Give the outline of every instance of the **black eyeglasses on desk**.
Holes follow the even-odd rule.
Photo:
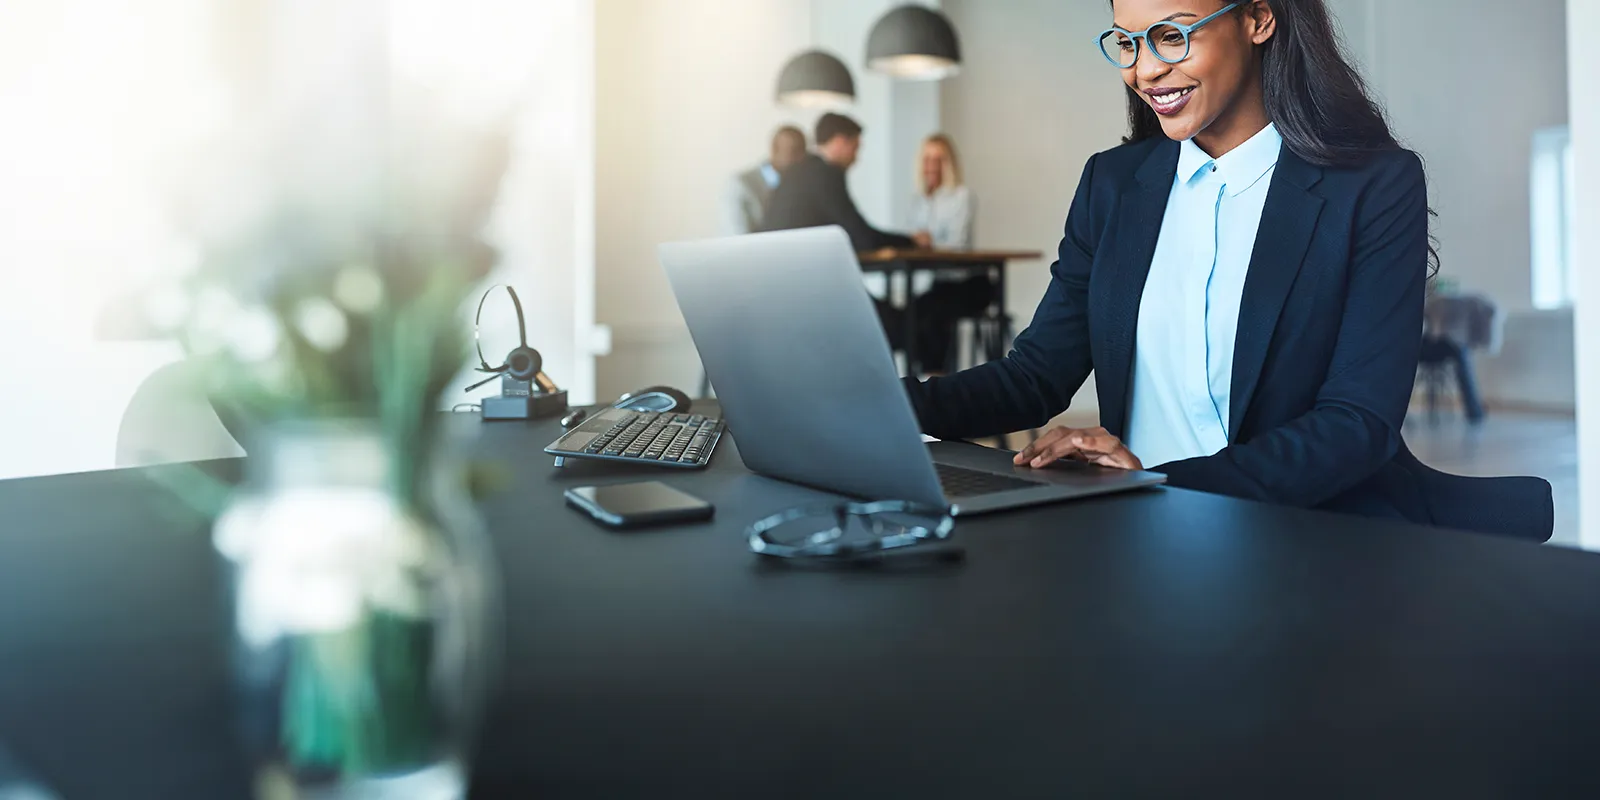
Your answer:
[[[830,561],[853,561],[902,552],[938,549],[942,552],[953,552],[939,546],[948,544],[953,534],[954,519],[949,508],[940,508],[899,501],[881,501],[869,503],[848,502],[829,505],[817,505],[786,510],[757,521],[748,529],[749,547],[757,554],[778,558]]]

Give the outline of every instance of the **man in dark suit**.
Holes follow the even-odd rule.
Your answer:
[[[780,185],[784,173],[807,155],[805,134],[798,128],[786,125],[777,130],[772,139],[770,156],[768,160],[735,176],[729,191],[724,214],[724,232],[728,235],[740,235],[762,230],[772,192]]]
[[[807,156],[785,173],[779,186],[773,193],[767,208],[765,230],[781,230],[834,225],[839,225],[846,231],[856,251],[868,251],[888,247],[913,247],[917,243],[909,236],[877,230],[865,220],[850,197],[846,182],[846,171],[855,163],[861,142],[862,127],[849,117],[829,112],[821,117],[816,125],[815,153]]]

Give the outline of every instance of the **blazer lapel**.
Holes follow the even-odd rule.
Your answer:
[[[1285,304],[1307,253],[1324,200],[1308,190],[1321,179],[1321,169],[1297,157],[1285,147],[1282,151],[1262,214],[1241,300],[1232,373],[1229,419],[1229,437],[1232,444],[1240,441],[1242,421],[1259,382],[1266,357]]]
[[[1095,362],[1097,384],[1102,397],[1111,402],[1101,404],[1102,425],[1116,436],[1124,435],[1131,394],[1131,382],[1137,324],[1143,291],[1157,244],[1179,157],[1179,143],[1168,140],[1157,145],[1135,174],[1136,182],[1120,199],[1112,238],[1117,244],[1115,266],[1105,287],[1101,307],[1103,314],[1097,322],[1104,353]]]

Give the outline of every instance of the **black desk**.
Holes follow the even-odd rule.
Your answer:
[[[962,523],[967,563],[929,572],[814,572],[764,566],[746,551],[740,530],[748,520],[818,495],[747,474],[727,441],[707,472],[667,478],[719,505],[715,525],[619,535],[598,529],[561,506],[563,486],[630,477],[616,468],[582,464],[559,473],[536,451],[554,437],[555,424],[501,423],[481,451],[515,465],[515,485],[485,506],[505,572],[509,666],[476,771],[475,797],[1060,797],[1064,796],[1471,797],[1600,796],[1600,773],[1590,760],[1600,731],[1600,558],[1578,552],[1281,509],[1176,490],[1112,497]],[[136,471],[0,482],[0,738],[71,800],[241,797],[243,775],[230,747],[214,561],[195,521]]]

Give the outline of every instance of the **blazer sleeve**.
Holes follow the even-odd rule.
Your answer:
[[[821,171],[818,207],[825,210],[830,222],[838,225],[846,231],[854,248],[858,251],[874,250],[885,247],[906,248],[913,247],[915,243],[909,236],[881,231],[871,226],[861,214],[850,195],[843,170],[830,169]]]
[[[1170,463],[1154,469],[1167,474],[1172,485],[1232,496],[1303,507],[1319,506],[1369,478],[1394,457],[1401,445],[1401,429],[1414,382],[1420,348],[1428,254],[1428,218],[1426,180],[1418,157],[1405,151],[1377,174],[1358,213],[1343,317],[1329,369],[1313,408],[1301,417],[1248,441],[1227,447],[1215,455]]]
[[[1070,208],[1048,288],[1029,327],[1018,336],[1008,356],[950,376],[922,382],[909,378],[904,383],[924,433],[943,439],[979,438],[1042,426],[1065,409],[1093,369],[1089,333],[1089,281],[1098,237],[1090,202],[1095,157],[1085,167]]]

